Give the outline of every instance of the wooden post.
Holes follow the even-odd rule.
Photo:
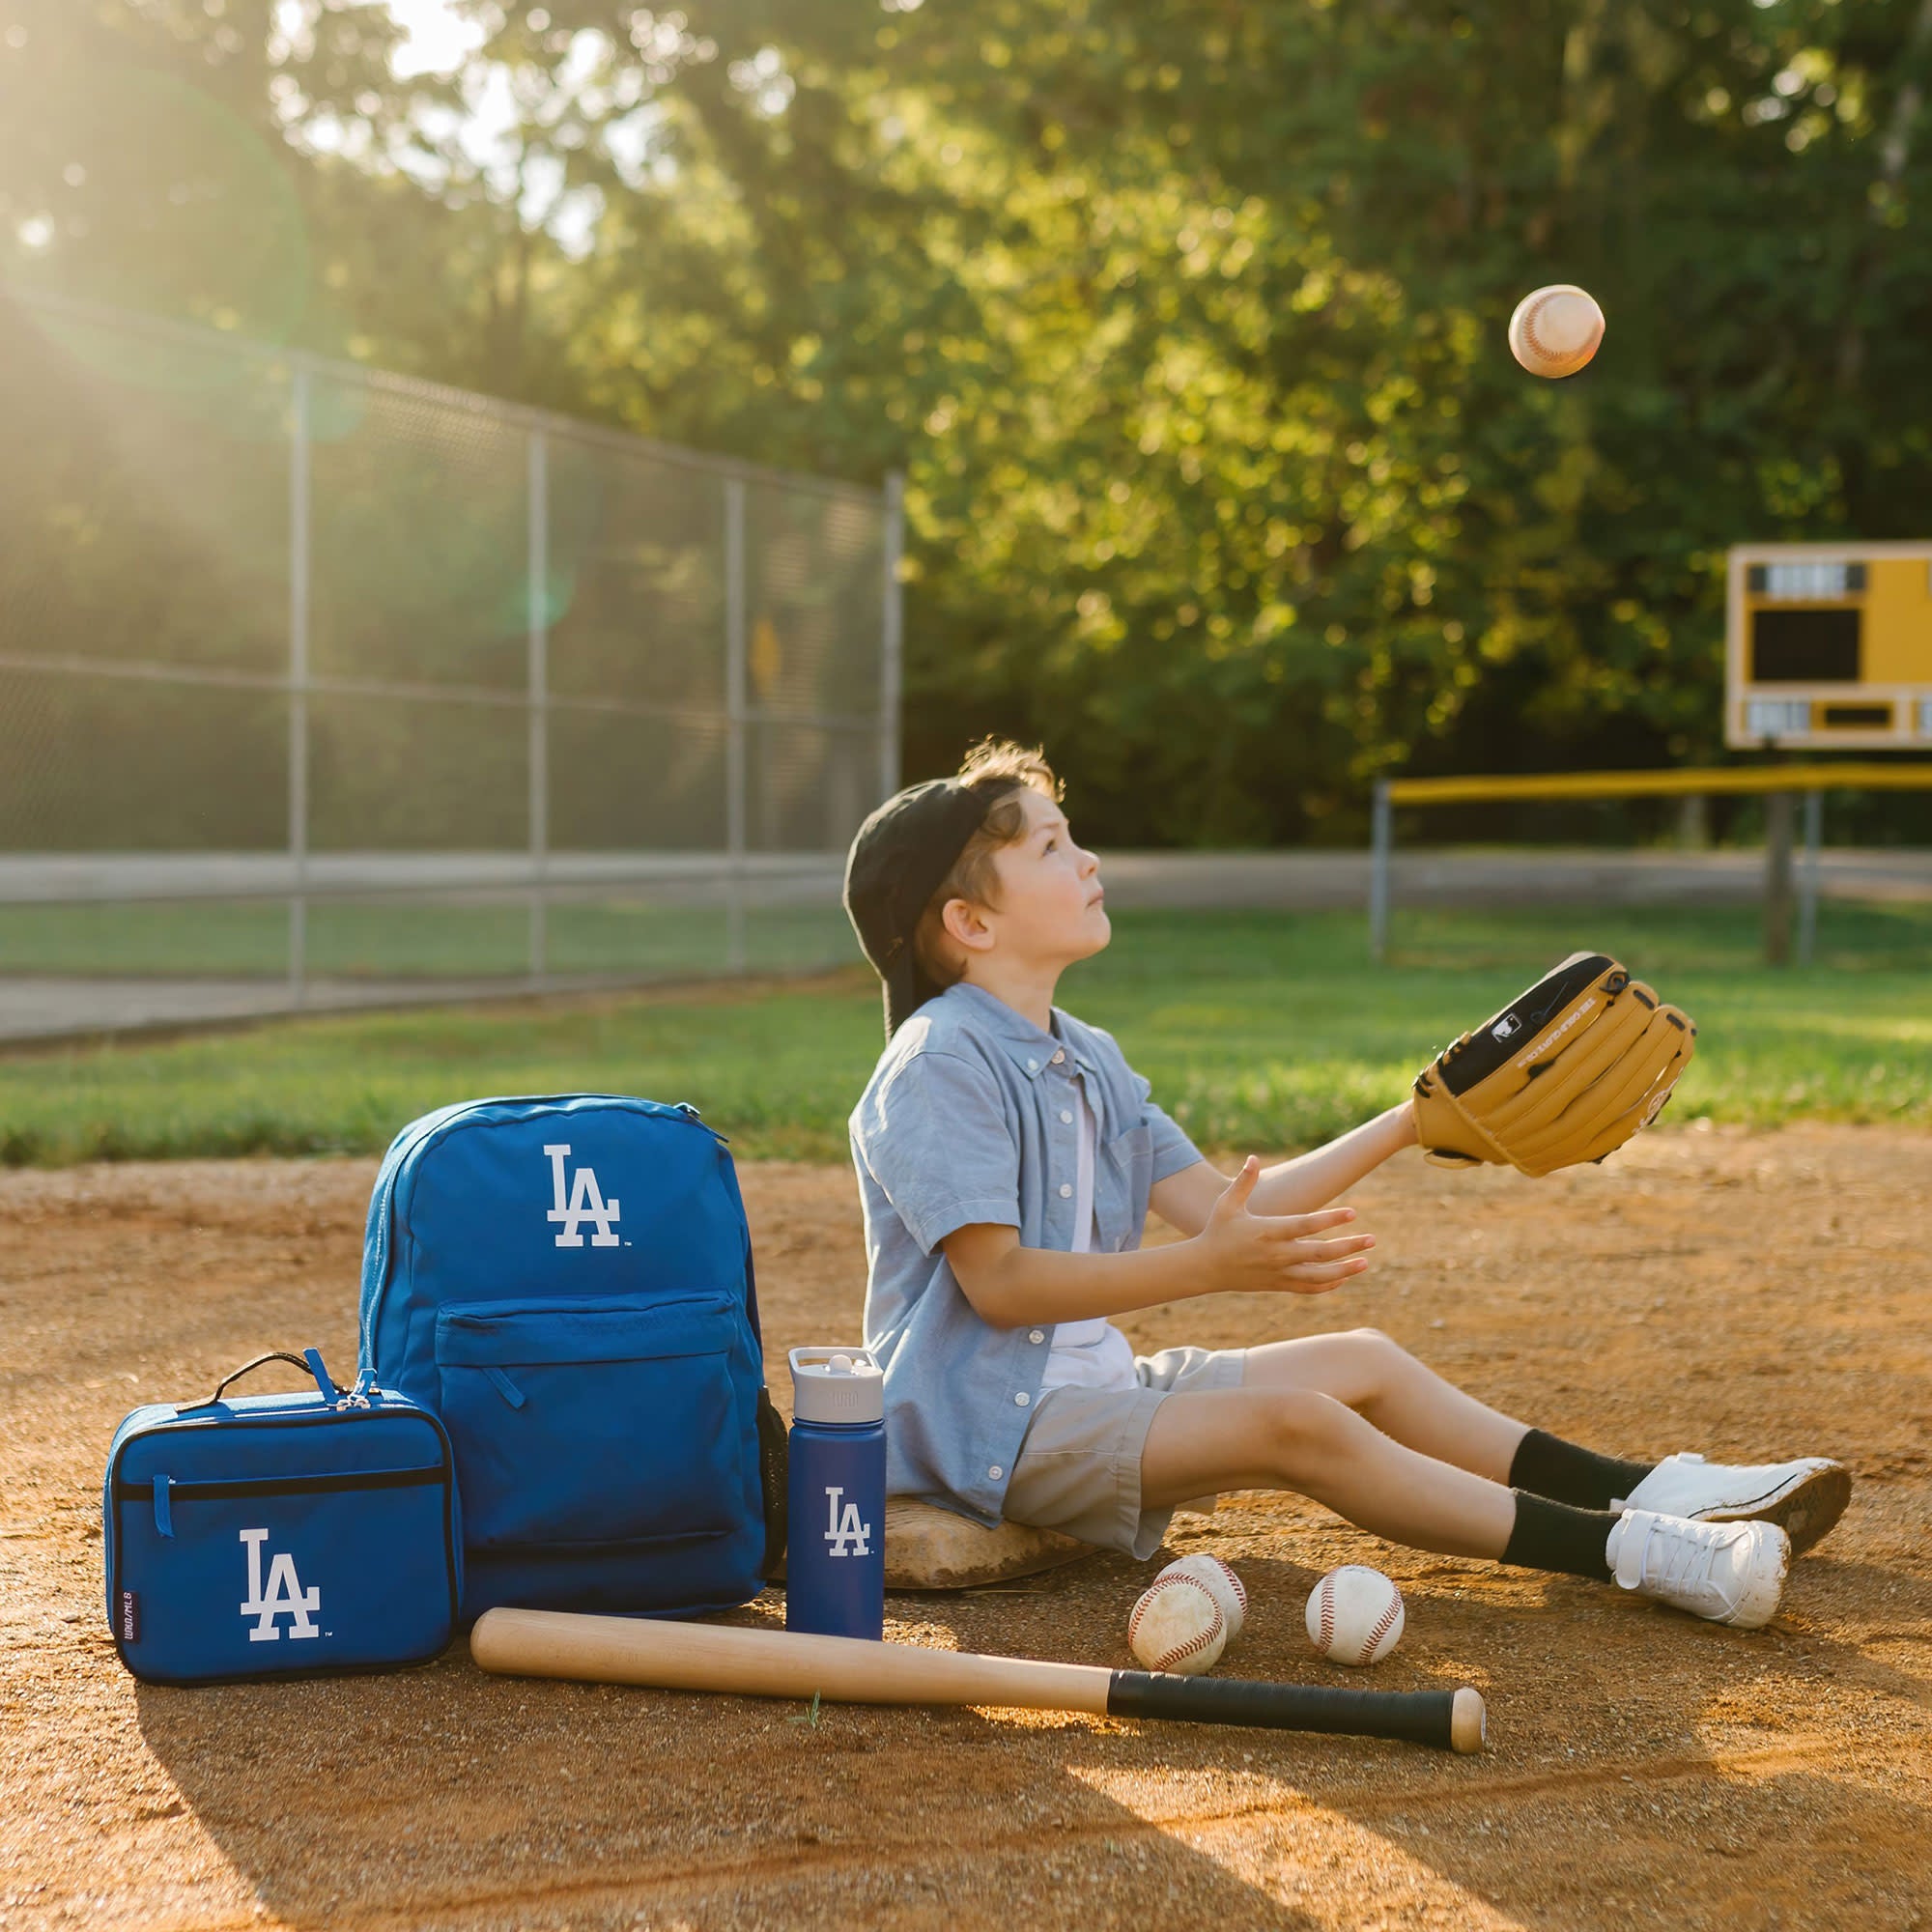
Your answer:
[[[1764,901],[1764,954],[1767,965],[1780,967],[1790,964],[1792,931],[1795,797],[1789,790],[1775,790],[1766,794],[1766,872]]]
[[[1393,837],[1392,805],[1388,780],[1376,780],[1373,798],[1370,896],[1370,951],[1372,963],[1383,963],[1387,953],[1392,885],[1392,850]]]
[[[1798,963],[1806,967],[1814,964],[1821,877],[1822,791],[1813,787],[1804,794],[1804,860],[1800,892]]]

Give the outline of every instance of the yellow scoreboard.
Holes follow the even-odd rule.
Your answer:
[[[1932,749],[1932,543],[1743,545],[1728,552],[1725,741],[1731,748]]]

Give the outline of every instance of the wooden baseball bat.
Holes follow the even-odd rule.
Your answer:
[[[866,1640],[719,1625],[502,1607],[486,1610],[469,1633],[471,1658],[491,1672],[636,1684],[662,1688],[877,1704],[966,1705],[1057,1710],[1400,1739],[1473,1753],[1487,1741],[1485,1701],[1473,1688],[1423,1692],[1377,1691],[1154,1673],[962,1653]]]

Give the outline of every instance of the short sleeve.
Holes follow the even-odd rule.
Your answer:
[[[852,1125],[855,1150],[923,1251],[930,1255],[949,1233],[968,1224],[990,1223],[1020,1228],[1018,1150],[998,1085],[989,1069],[963,1057],[937,1051],[920,1051],[911,1056],[854,1111]]]
[[[1204,1160],[1203,1156],[1184,1130],[1151,1098],[1151,1087],[1148,1078],[1128,1068],[1140,1104],[1140,1123],[1149,1127],[1152,1158],[1151,1180],[1154,1184]]]

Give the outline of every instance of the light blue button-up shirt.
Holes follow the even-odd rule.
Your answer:
[[[1096,1120],[1094,1252],[1124,1252],[1139,1247],[1152,1185],[1203,1159],[1186,1133],[1150,1098],[1151,1083],[1130,1068],[1112,1036],[1055,1008],[1049,1033],[984,989],[960,980],[917,1009],[891,1039],[847,1124],[863,1204],[868,1273],[864,1323],[866,1343],[883,1366],[890,1493],[922,1495],[989,1524],[995,1522],[1040,1386],[1054,1329],[1051,1322],[996,1328],[975,1313],[939,1245],[953,1229],[978,1222],[1013,1226],[1027,1248],[1071,1251],[1078,1137],[1076,1078],[1083,1081]]]

